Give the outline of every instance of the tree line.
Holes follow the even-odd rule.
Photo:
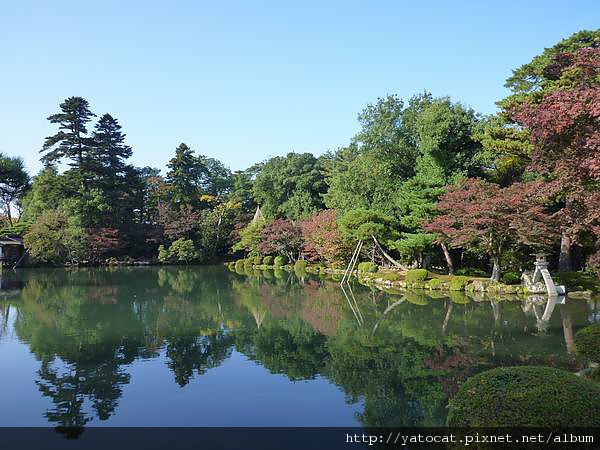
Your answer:
[[[46,139],[41,149],[44,169],[30,181],[19,158],[0,157],[0,198],[7,226],[2,233],[21,232],[32,258],[42,263],[101,262],[113,257],[158,258],[164,262],[206,262],[242,256],[279,255],[334,265],[347,263],[358,240],[364,241],[361,258],[394,266],[445,267],[451,272],[485,272],[498,280],[504,271],[519,271],[530,264],[532,252],[551,253],[559,269],[600,268],[600,108],[600,30],[576,32],[515,70],[505,84],[511,94],[497,103],[500,112],[486,117],[459,102],[422,92],[406,100],[392,94],[376,100],[358,115],[360,130],[345,147],[318,156],[294,153],[268,159],[245,170],[232,172],[218,160],[197,154],[183,142],[176,149],[164,175],[157,168],[135,167],[127,162],[132,153],[117,119],[107,113],[98,118],[83,97],[68,97],[48,120],[59,129]],[[263,215],[251,220],[258,205]],[[18,221],[10,210],[19,209]]]

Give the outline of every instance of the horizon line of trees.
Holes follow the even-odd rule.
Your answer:
[[[4,234],[12,230],[23,233],[31,256],[41,263],[96,262],[125,255],[137,258],[157,257],[164,262],[205,262],[238,256],[283,255],[337,265],[348,259],[357,240],[366,241],[362,257],[384,264],[426,267],[445,265],[451,274],[458,269],[488,272],[497,281],[503,271],[520,271],[529,266],[532,253],[545,252],[556,257],[558,270],[600,267],[600,30],[576,32],[515,70],[506,83],[512,94],[498,102],[499,113],[486,117],[457,101],[423,92],[405,101],[393,94],[376,100],[357,115],[361,130],[342,148],[317,157],[307,152],[274,157],[234,174],[217,159],[197,154],[184,143],[177,147],[164,176],[157,168],[137,168],[126,162],[132,154],[117,119],[107,113],[97,118],[84,98],[72,96],[60,104],[60,112],[47,118],[59,128],[42,146],[43,170],[30,181],[21,160],[0,155],[0,204],[6,216]],[[265,220],[250,221],[259,204]],[[11,205],[20,211],[18,222],[10,213]]]

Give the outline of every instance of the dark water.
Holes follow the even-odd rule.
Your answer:
[[[600,317],[600,304],[593,301],[567,300],[565,304],[547,304],[544,299],[532,298],[526,301],[493,301],[483,298],[470,298],[461,293],[433,298],[423,293],[395,295],[361,286],[343,292],[337,283],[319,278],[300,277],[284,272],[255,272],[249,276],[232,273],[221,267],[197,267],[189,268],[139,268],[60,270],[28,270],[3,275],[0,288],[0,426],[18,425],[221,426],[289,425],[296,426],[414,426],[443,425],[448,401],[465,378],[492,367],[525,364],[546,365],[576,370],[581,364],[573,354],[572,333]]]

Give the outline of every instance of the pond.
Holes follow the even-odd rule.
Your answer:
[[[220,266],[196,267],[146,267],[55,270],[29,269],[3,275],[0,285],[0,426],[437,426],[445,423],[447,403],[467,377],[493,367],[525,364],[550,366],[576,370],[582,366],[573,352],[573,332],[600,318],[600,303],[593,300],[567,300],[560,304],[536,297],[509,302],[470,297],[462,293],[445,294],[413,291],[400,295],[358,285],[342,290],[336,281],[279,271],[252,271],[248,274],[235,274]]]

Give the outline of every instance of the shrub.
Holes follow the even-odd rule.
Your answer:
[[[308,262],[305,260],[298,260],[294,265],[294,270],[302,272],[302,271],[306,271],[306,266],[307,268]]]
[[[595,362],[600,362],[600,323],[596,323],[580,330],[575,334],[574,339],[578,353]]]
[[[408,270],[405,275],[405,281],[408,283],[421,282],[425,281],[426,278],[428,273],[426,269],[415,269],[411,270]]]
[[[236,270],[235,269],[235,262],[233,261],[227,263],[227,268],[232,271]]]
[[[465,289],[465,287],[469,280],[469,277],[463,276],[452,276],[450,279],[449,289],[452,291],[461,291]]]
[[[510,285],[516,285],[521,283],[521,274],[518,272],[507,272],[502,275],[501,281],[505,284]]]
[[[274,257],[272,256],[266,256],[262,259],[262,263],[265,265],[273,265]]]
[[[362,262],[358,264],[358,269],[359,273],[374,273],[378,271],[378,266],[372,262]]]
[[[253,258],[248,258],[243,261],[244,268],[251,268],[253,264]]]
[[[161,244],[158,249],[158,260],[162,263],[164,263],[168,261],[170,257],[170,253],[169,252],[165,247],[165,246]]]
[[[554,427],[586,426],[593,427],[600,426],[600,414],[593,413],[600,410],[600,386],[594,383],[562,370],[546,367],[525,366],[497,368],[479,374],[468,379],[461,387],[457,394],[449,403],[447,426],[454,427]]]
[[[276,267],[280,267],[284,265],[288,262],[288,260],[286,256],[279,255],[274,258],[274,266]]]
[[[244,267],[244,260],[242,259],[236,261],[234,267],[236,271],[242,271]]]
[[[192,240],[180,238],[174,241],[171,245],[168,251],[170,257],[180,262],[188,263],[198,258],[198,254],[195,248],[194,244]]]
[[[261,265],[262,263],[263,258],[261,256],[257,256],[253,258],[253,264],[256,265]]]
[[[486,272],[483,270],[478,268],[472,267],[465,267],[459,269],[455,271],[455,275],[467,276],[480,277],[484,277],[488,276]]]
[[[426,287],[430,289],[435,290],[441,289],[441,285],[442,283],[440,279],[438,278],[432,278],[426,283]]]

